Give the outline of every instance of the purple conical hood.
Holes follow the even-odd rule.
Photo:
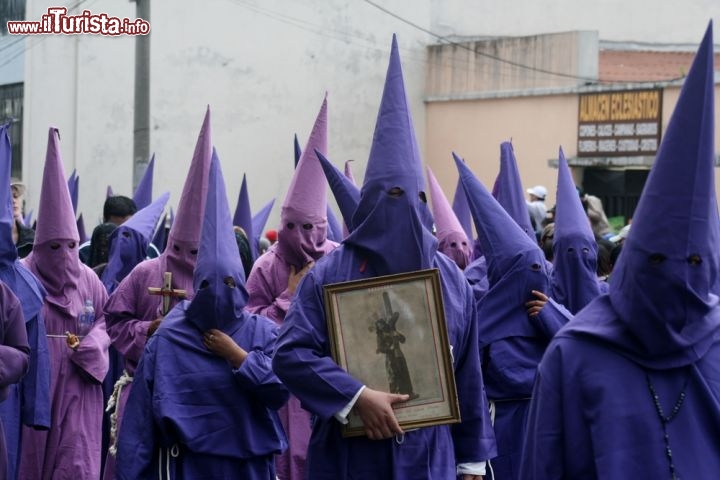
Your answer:
[[[136,212],[136,213],[120,226],[119,228],[127,227],[133,229],[149,242],[153,235],[170,196],[170,192],[165,192],[154,201]]]
[[[356,246],[372,257],[371,263],[379,275],[407,272],[431,267],[437,248],[437,241],[425,220],[432,218],[425,200],[423,170],[406,93],[396,38],[393,34],[390,58],[382,97],[358,206],[352,220],[354,229],[346,239],[345,244]],[[396,195],[394,189],[402,190],[401,195]]]
[[[249,199],[249,195],[246,178],[244,174],[233,219],[233,225],[241,227],[245,232],[250,246],[251,254],[253,261],[257,259],[258,255],[258,249],[255,241],[252,240],[255,238],[255,233],[253,228],[251,208]]]
[[[199,241],[205,202],[207,196],[208,182],[208,175],[212,152],[210,111],[208,107],[197,141],[191,164],[189,169],[178,206],[178,214],[172,225],[168,240],[169,244],[176,240],[197,244]]]
[[[68,185],[65,179],[63,166],[59,146],[57,128],[50,127],[42,185],[40,196],[38,217],[34,243],[36,245],[45,243],[53,240],[62,239],[80,241]]]
[[[295,134],[294,137],[294,164],[296,168],[300,160],[302,152],[298,139],[297,134]]]
[[[152,201],[152,193],[154,173],[155,154],[153,154],[149,163],[133,195],[133,199],[138,209],[146,208]]]
[[[702,357],[714,340],[713,333],[720,329],[720,309],[717,304],[720,287],[720,226],[715,193],[714,90],[712,23],[710,23],[685,81],[634,215],[631,229],[611,278],[610,287],[610,300],[618,315],[637,340],[634,354],[653,365],[687,365]]]
[[[165,213],[162,217],[161,221],[159,222],[157,230],[155,232],[151,242],[158,250],[161,254],[165,248],[167,237],[166,223],[168,219],[168,213]]]
[[[320,152],[316,152],[331,189],[335,198],[348,231],[352,231],[351,220],[360,199],[360,190],[352,183],[350,179],[341,172],[324,156]]]
[[[263,233],[276,199],[272,199],[257,212],[252,218],[252,229],[254,233],[255,243],[259,248],[259,240]]]
[[[530,219],[530,217],[525,199],[525,195],[513,148],[511,142],[502,142],[500,149],[500,168],[497,180],[497,200],[516,222],[525,233],[535,242],[536,238]]]
[[[202,229],[200,248],[193,277],[193,286],[196,294],[187,310],[186,320],[194,324],[201,333],[212,328],[216,328],[230,334],[236,329],[243,314],[242,311],[248,298],[242,264],[233,229],[222,172],[216,152],[213,150],[212,161],[209,174],[209,186]]]
[[[112,187],[109,184],[106,189],[106,198],[109,198],[115,195],[114,194]]]
[[[533,242],[501,205],[492,196],[466,165],[456,156],[455,161],[463,187],[465,190],[478,235],[488,265],[488,278],[491,288],[508,271],[513,269],[519,258],[532,254],[539,254],[540,258],[544,258],[538,244]],[[546,267],[543,260],[540,266],[543,271]]]
[[[560,148],[559,155],[557,195],[553,244],[554,257],[550,296],[556,301],[565,306],[572,314],[576,313],[601,293],[596,273],[597,265],[597,245],[587,216],[582,205],[562,148]]]
[[[452,208],[468,239],[473,239],[472,222],[472,218],[467,198],[465,192],[459,179],[458,179],[453,199]]]
[[[357,186],[357,183],[352,172],[351,165],[350,165],[353,160],[347,160],[344,165],[344,174],[347,179],[354,185]]]
[[[89,237],[88,239],[84,222],[83,214],[81,213],[78,217],[76,221],[76,222],[78,233],[80,243],[84,243],[88,241]]]
[[[74,168],[71,174],[67,181],[70,196],[74,215],[77,214],[77,210],[79,198],[79,178],[75,169]]]
[[[327,238],[328,234],[327,205],[327,183],[321,167],[315,156],[315,150],[327,154],[327,94],[317,115],[311,134],[296,169],[281,209],[281,224],[278,234],[277,254],[289,264],[299,268],[321,257],[328,249]],[[305,225],[312,225],[311,229],[304,229]]]
[[[12,237],[12,226],[14,221],[12,204],[11,179],[12,148],[8,132],[10,124],[0,125],[0,267],[7,268],[13,265],[18,256],[16,247]]]
[[[453,210],[430,167],[427,167],[427,172],[430,196],[432,203],[432,211],[436,227],[436,234],[439,243],[438,247],[439,251],[454,260],[458,267],[464,269],[470,262],[472,254],[472,246]]]

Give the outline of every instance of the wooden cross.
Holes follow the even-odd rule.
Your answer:
[[[178,298],[185,298],[187,294],[186,290],[172,288],[172,272],[165,272],[164,275],[163,287],[159,288],[155,287],[148,287],[148,291],[150,295],[160,295],[162,298],[162,315],[164,316],[169,312],[170,308],[171,300],[173,297]]]

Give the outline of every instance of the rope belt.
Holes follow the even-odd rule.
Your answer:
[[[112,412],[110,416],[111,427],[110,432],[110,444],[108,452],[115,457],[117,450],[117,424],[118,408],[116,408],[119,402],[120,396],[122,391],[125,386],[133,382],[133,377],[128,374],[127,370],[124,370],[122,376],[117,381],[114,386],[113,392],[108,401],[106,412]]]

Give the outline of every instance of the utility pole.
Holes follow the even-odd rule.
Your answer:
[[[143,176],[148,164],[150,153],[150,32],[146,35],[136,35],[135,42],[134,109],[133,144],[133,182],[132,187],[134,191]],[[141,18],[146,21],[150,22],[150,0],[130,0],[135,1],[137,18]]]

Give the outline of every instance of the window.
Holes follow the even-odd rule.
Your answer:
[[[19,21],[25,19],[26,0],[0,0],[0,35],[7,35],[7,21]]]
[[[0,86],[0,125],[10,123],[9,135],[12,146],[12,176],[22,179],[22,128],[24,87],[24,83],[17,83]]]

